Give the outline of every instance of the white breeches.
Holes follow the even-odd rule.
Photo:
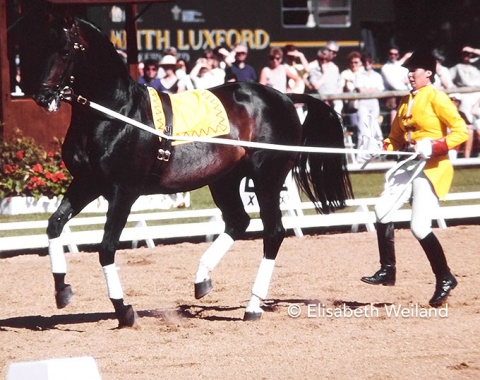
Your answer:
[[[387,223],[392,221],[393,212],[397,210],[410,200],[412,212],[410,227],[413,234],[418,240],[425,238],[432,230],[432,217],[438,208],[438,199],[430,182],[422,171],[407,187],[399,199],[393,205],[391,194],[388,187],[385,189],[375,207],[377,222],[383,223]],[[395,179],[397,182],[406,181],[410,178],[401,176]]]

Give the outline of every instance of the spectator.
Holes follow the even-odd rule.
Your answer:
[[[399,49],[395,46],[390,46],[388,53],[388,60],[381,68],[381,74],[384,82],[385,90],[390,91],[397,91],[408,90],[408,69],[407,69],[401,65],[411,56],[411,53],[407,53],[400,59]],[[392,123],[395,117],[400,97],[390,97],[385,99],[385,105],[388,110],[390,110],[390,124]]]
[[[352,51],[347,57],[349,63],[349,67],[341,72],[340,75],[342,83],[343,92],[349,93],[353,93],[355,90],[355,86],[354,82],[355,78],[355,74],[363,69],[361,58],[361,53],[357,51]],[[358,125],[357,119],[358,119],[357,111],[358,107],[358,100],[346,100],[344,106],[344,112],[350,116],[350,121],[353,127]]]
[[[432,52],[437,62],[435,78],[434,87],[440,90],[450,89],[455,87],[452,80],[449,69],[441,64],[446,60],[440,50],[436,49]]]
[[[170,93],[177,93],[185,91],[185,86],[179,79],[176,74],[177,64],[176,58],[172,55],[165,55],[162,59],[159,64],[165,72],[165,76],[160,79],[159,91]]]
[[[194,86],[189,75],[189,70],[188,70],[186,61],[183,59],[178,59],[177,62],[177,67],[176,74],[180,82],[185,88],[187,90],[193,90]]]
[[[471,112],[473,116],[473,120],[470,127],[471,127],[471,138],[466,144],[464,157],[469,158],[472,152],[475,140],[480,141],[480,98],[473,104]],[[467,154],[468,146],[470,149]],[[468,122],[467,127],[468,129]]]
[[[194,89],[206,89],[214,87],[224,83],[224,77],[225,73],[220,68],[219,71],[214,71],[209,64],[207,59],[202,57],[197,60],[196,64],[190,73],[190,77],[194,85]]]
[[[138,82],[140,84],[155,88],[158,92],[161,88],[161,83],[159,78],[157,78],[158,66],[158,61],[149,59],[143,63],[143,67],[144,75],[139,77]]]
[[[480,87],[480,70],[475,67],[471,62],[476,59],[480,53],[480,49],[474,49],[468,46],[462,48],[461,57],[461,62],[450,68],[450,72],[453,83],[456,87]],[[460,109],[467,117],[470,123],[473,123],[474,118],[472,112],[472,108],[474,104],[480,96],[480,93],[476,92],[477,93],[467,93],[463,94]]]
[[[287,85],[287,92],[298,93],[304,93],[308,79],[308,62],[306,59],[304,54],[297,49],[295,45],[289,44],[284,46],[283,51],[285,62],[284,62],[288,70],[289,70],[298,76],[301,80],[300,82],[296,82],[293,80],[288,80]]]
[[[380,108],[378,97],[369,99],[358,99],[358,140],[357,145],[358,149],[370,149],[374,147],[382,147],[383,137],[379,124]],[[373,70],[373,57],[366,53],[361,55],[361,60],[364,70],[358,70],[355,74],[354,84],[357,92],[362,93],[380,92],[384,90],[384,83],[381,75]],[[366,156],[360,155],[361,158]]]
[[[259,83],[275,89],[283,93],[287,93],[287,84],[288,80],[293,80],[295,83],[294,89],[301,81],[300,77],[295,73],[291,71],[282,63],[283,59],[283,53],[281,49],[277,48],[271,48],[269,54],[269,66],[263,67],[260,73]]]
[[[310,88],[316,91],[320,95],[325,95],[338,94],[342,92],[342,83],[338,67],[331,60],[333,54],[328,51],[328,48],[324,47],[317,52],[317,59],[309,63],[309,80]],[[343,100],[335,100],[326,102],[334,108],[337,113],[341,114],[343,106]]]
[[[255,82],[259,79],[253,67],[246,63],[246,59],[248,55],[248,47],[244,44],[239,44],[234,47],[235,56],[235,60],[226,70],[226,76],[225,80],[228,82],[238,81]]]

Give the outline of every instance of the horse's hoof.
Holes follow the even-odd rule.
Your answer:
[[[70,302],[73,296],[73,291],[71,286],[70,285],[66,285],[63,289],[60,290],[55,292],[56,305],[58,309],[61,309],[67,306]]]
[[[244,316],[243,321],[256,321],[260,319],[261,319],[263,312],[245,312]]]
[[[199,299],[205,296],[213,289],[212,282],[211,278],[199,283],[195,283],[195,299]]]
[[[124,309],[122,310],[122,314],[120,315],[117,314],[117,318],[119,322],[118,328],[128,327],[132,327],[135,325],[136,319],[136,314],[131,305],[126,305]]]

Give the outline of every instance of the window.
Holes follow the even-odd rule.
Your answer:
[[[332,28],[349,27],[351,23],[351,0],[282,0],[282,23],[285,28]]]

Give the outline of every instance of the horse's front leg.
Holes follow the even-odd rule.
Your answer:
[[[64,253],[64,242],[62,242],[61,234],[65,225],[69,220],[80,212],[88,203],[97,198],[99,194],[95,188],[90,184],[80,181],[74,179],[70,185],[59,207],[51,216],[48,222],[47,233],[49,244],[48,249],[51,267],[55,285],[55,296],[57,308],[61,309],[67,306],[70,302],[73,296],[72,286],[65,283],[65,279],[67,271],[67,265]]]
[[[138,194],[133,194],[123,189],[115,188],[113,195],[109,201],[106,223],[104,229],[104,234],[99,251],[99,260],[102,267],[106,282],[109,297],[114,307],[115,313],[119,323],[119,327],[132,327],[135,323],[136,316],[132,306],[124,304],[124,297],[122,288],[115,263],[115,254],[119,241],[121,233],[126,223],[132,205],[138,197]]]

